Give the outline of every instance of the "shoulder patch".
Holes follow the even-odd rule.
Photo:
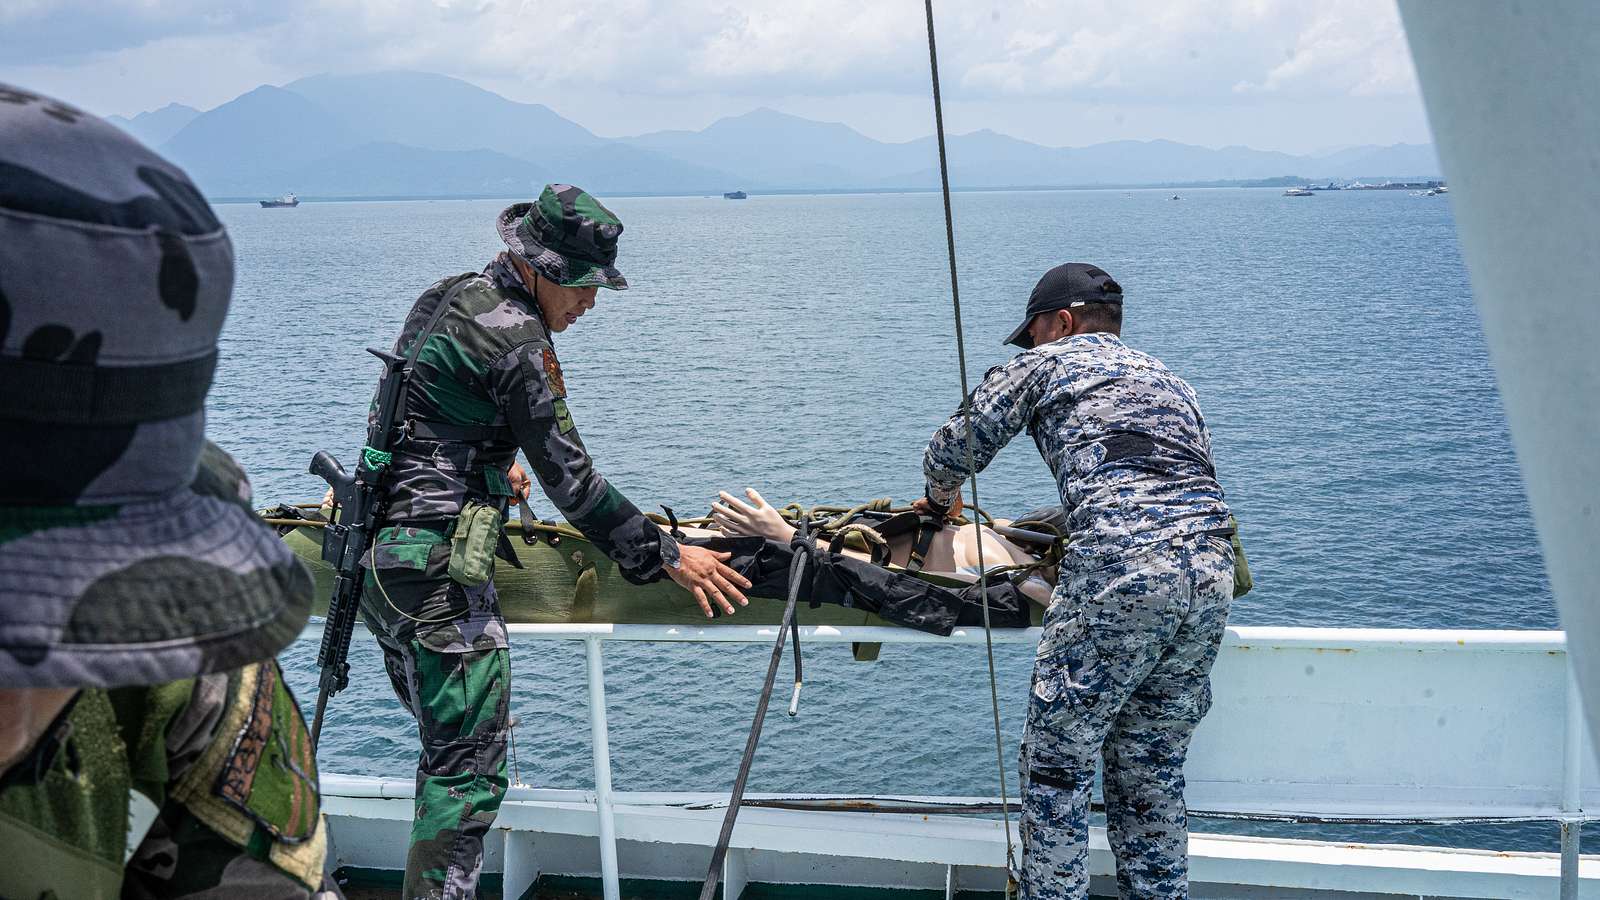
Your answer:
[[[568,434],[574,429],[575,425],[564,399],[556,399],[553,405],[558,429],[561,434]]]
[[[276,665],[264,664],[260,666],[249,708],[216,781],[215,792],[221,799],[266,828],[274,838],[285,843],[299,843],[310,838],[317,829],[319,804],[317,772],[306,725],[291,694],[287,690]]]
[[[548,384],[552,392],[557,399],[562,399],[566,397],[567,393],[565,388],[563,374],[556,356],[552,348],[546,347],[542,350],[544,372]]]
[[[321,826],[318,777],[308,729],[275,661],[266,661],[239,669],[229,676],[228,700],[214,737],[172,791],[171,797],[230,844],[296,878],[310,889],[320,883],[326,851],[326,829]]]

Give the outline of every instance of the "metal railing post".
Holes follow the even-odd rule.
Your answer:
[[[619,876],[613,804],[601,637],[585,638],[591,742],[594,772],[601,874],[604,900],[620,900]]]
[[[1570,647],[1565,658],[1565,730],[1562,760],[1563,772],[1560,808],[1564,814],[1578,814],[1581,805],[1580,786],[1585,725],[1581,701],[1571,664]],[[1581,821],[1563,820],[1560,824],[1560,882],[1559,897],[1563,900],[1574,900],[1578,897]]]

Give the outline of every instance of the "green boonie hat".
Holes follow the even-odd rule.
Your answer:
[[[590,194],[571,184],[547,184],[536,202],[515,204],[502,211],[497,220],[498,231],[510,250],[521,256],[542,276],[561,285],[575,287],[596,286],[621,291],[628,287],[626,279],[614,265],[623,225],[615,215]]]
[[[203,196],[181,170],[111,124],[58,101],[0,83],[0,661],[0,685],[11,688],[143,686],[236,668],[274,656],[297,636],[309,614],[313,581],[285,544],[251,510],[249,482],[232,458],[205,439],[205,401],[217,360],[217,340],[230,302],[234,270],[231,242]]]

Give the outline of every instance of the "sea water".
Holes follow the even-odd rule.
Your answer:
[[[957,193],[953,201],[970,379],[1014,353],[1002,345],[1041,272],[1062,261],[1093,261],[1126,288],[1125,341],[1158,356],[1195,386],[1211,429],[1218,475],[1240,520],[1257,587],[1233,607],[1232,625],[1508,628],[1559,627],[1446,199],[1372,190],[1286,199],[1275,190],[1172,190]],[[619,260],[631,290],[600,293],[598,306],[556,339],[575,421],[599,469],[641,508],[702,514],[719,491],[755,487],[774,503],[853,503],[887,495],[902,503],[922,494],[921,455],[930,432],[954,410],[961,392],[941,203],[938,194],[608,199],[626,225]],[[307,202],[293,210],[221,205],[238,256],[238,280],[210,405],[210,433],[252,473],[258,505],[318,499],[324,486],[304,471],[312,451],[327,447],[349,463],[360,444],[378,364],[363,348],[389,348],[414,297],[441,276],[480,268],[501,246],[493,222],[505,201]],[[808,647],[802,715],[768,721],[750,789],[995,796],[998,782],[983,648],[886,645],[877,663],[854,663],[842,645]],[[726,790],[731,783],[770,649],[759,645],[606,644],[605,655],[614,786],[624,790]],[[587,787],[592,778],[581,644],[538,641],[512,649],[518,776],[537,787]],[[350,688],[333,702],[320,759],[324,771],[410,778],[418,754],[414,723],[395,700],[370,637],[357,632]],[[1048,471],[1024,435],[981,476],[982,504],[1000,516],[1058,501]],[[1278,833],[1553,851],[1553,825],[1413,829],[1327,828]],[[996,650],[1010,792],[1033,650],[1001,645]],[[315,643],[299,641],[282,658],[302,699],[315,696]],[[1197,830],[1236,830],[1230,823],[1199,822]],[[556,512],[536,495],[540,516]]]

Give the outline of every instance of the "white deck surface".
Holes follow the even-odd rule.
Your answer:
[[[951,870],[962,888],[999,890],[1005,842],[1000,822],[966,817],[754,809],[742,810],[733,840],[733,866],[753,881],[802,884],[845,884],[942,889]],[[1501,898],[1554,898],[1560,871],[1558,855],[1317,842],[1196,834],[1191,837],[1191,871],[1197,896],[1335,896],[1347,894]],[[509,861],[515,872],[598,876],[598,822],[593,792],[513,789],[496,824],[508,848],[492,840],[486,870],[501,871]],[[716,794],[614,794],[621,876],[686,880],[702,878],[722,817],[721,808],[682,808],[716,799]],[[411,782],[329,775],[323,778],[325,808],[330,820],[334,864],[383,869],[402,868],[411,816]],[[1091,874],[1110,877],[1114,864],[1101,828],[1091,832]],[[1600,858],[1582,858],[1580,897],[1600,897]]]

